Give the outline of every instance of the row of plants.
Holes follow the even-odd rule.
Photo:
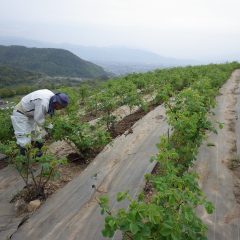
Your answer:
[[[213,212],[213,205],[208,201],[199,187],[197,174],[189,170],[196,157],[198,149],[203,139],[206,130],[216,132],[212,124],[208,119],[208,113],[211,107],[215,106],[215,97],[223,83],[228,79],[231,71],[240,66],[237,64],[228,64],[219,66],[220,70],[209,71],[197,81],[192,81],[190,85],[181,91],[172,98],[168,98],[165,104],[167,111],[168,122],[172,129],[171,137],[161,137],[160,142],[158,145],[159,153],[152,159],[158,163],[158,169],[156,174],[148,174],[145,176],[146,180],[153,188],[153,194],[147,197],[142,192],[137,199],[133,199],[128,192],[122,192],[117,194],[117,201],[121,201],[125,200],[129,201],[128,209],[123,209],[115,210],[111,209],[108,197],[104,196],[100,198],[101,213],[106,215],[105,220],[105,226],[102,232],[103,236],[112,238],[116,231],[120,230],[126,239],[142,240],[149,239],[177,240],[186,239],[206,239],[207,226],[200,220],[195,211],[197,206],[203,206],[209,214]]]
[[[94,87],[85,84],[78,88],[63,88],[61,91],[67,92],[71,100],[71,105],[68,109],[66,115],[62,116],[58,116],[54,119],[55,125],[53,131],[53,136],[55,140],[60,140],[64,139],[73,142],[77,147],[79,151],[84,153],[91,151],[95,148],[100,148],[106,145],[111,139],[109,131],[113,130],[116,123],[116,116],[113,115],[113,111],[121,106],[125,105],[132,109],[138,107],[147,111],[150,104],[158,105],[167,101],[170,97],[175,95],[183,89],[190,86],[194,83],[199,84],[203,79],[210,78],[213,85],[221,79],[227,79],[231,71],[237,67],[239,63],[233,63],[229,64],[225,64],[188,67],[184,67],[157,70],[152,72],[141,74],[131,74],[121,78],[110,80]],[[87,115],[100,116],[101,119],[95,127],[87,123],[88,118],[82,118]],[[152,96],[152,100],[149,104],[145,99],[146,94]]]
[[[75,144],[79,152],[84,158],[102,149],[105,145],[111,141],[110,129],[115,120],[112,111],[118,107],[125,104],[131,108],[135,106],[146,108],[147,104],[143,97],[147,94],[155,95],[154,104],[158,104],[162,102],[166,102],[171,96],[175,96],[179,91],[191,85],[195,84],[194,88],[201,92],[201,87],[205,84],[205,90],[209,86],[209,91],[212,90],[212,85],[217,85],[219,80],[222,81],[227,78],[232,70],[238,67],[236,63],[221,65],[213,65],[159,70],[143,74],[132,74],[122,78],[111,80],[98,86],[83,85],[79,88],[63,88],[58,90],[66,92],[70,96],[71,102],[70,106],[52,119],[54,123],[54,127],[51,134],[53,140],[66,140]],[[9,110],[2,110],[0,121],[1,152],[11,156],[12,161],[19,171],[20,175],[25,179],[33,178],[31,181],[24,180],[27,186],[33,182],[36,187],[36,192],[44,193],[43,186],[45,186],[42,175],[49,180],[55,173],[59,164],[66,163],[61,160],[57,161],[55,157],[51,156],[45,151],[43,157],[39,158],[35,154],[37,150],[34,146],[29,146],[26,156],[18,156],[17,146],[13,141],[13,133],[10,122],[10,114]],[[102,120],[93,126],[82,120],[82,116],[92,110],[89,106],[96,106],[92,109],[98,113],[102,114]],[[32,174],[34,166],[39,164],[41,171],[39,177],[40,183],[35,184],[34,174]],[[206,81],[200,82],[200,79],[206,79],[209,77],[211,84]],[[212,99],[206,97],[211,104]],[[172,108],[171,104],[169,101],[168,106]]]

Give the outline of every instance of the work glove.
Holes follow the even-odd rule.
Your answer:
[[[53,129],[53,124],[51,123],[45,128],[49,129]]]

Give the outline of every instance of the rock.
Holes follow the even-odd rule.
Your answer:
[[[53,154],[57,156],[58,157],[65,157],[72,153],[77,153],[77,152],[74,146],[73,146],[69,143],[65,141],[56,141],[58,142],[54,142],[49,146],[48,151]]]
[[[32,212],[39,208],[41,204],[41,202],[38,198],[37,200],[34,200],[29,203],[27,207],[28,211],[31,212]]]

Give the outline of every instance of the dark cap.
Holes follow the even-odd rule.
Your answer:
[[[51,97],[49,103],[48,115],[49,113],[52,117],[54,113],[55,108],[54,110],[54,103],[58,103],[59,104],[63,107],[66,107],[68,105],[69,101],[69,99],[67,95],[63,93],[57,93]]]
[[[58,93],[54,95],[56,96],[55,97],[54,101],[55,100],[54,102],[56,102],[65,107],[66,106],[68,105],[69,101],[69,99],[67,95],[63,93]]]

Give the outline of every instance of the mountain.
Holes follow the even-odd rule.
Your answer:
[[[0,44],[7,45],[16,44],[20,44],[25,46],[34,47],[55,47],[69,50],[78,56],[82,58],[92,62],[103,67],[106,71],[110,71],[116,74],[123,74],[133,72],[143,72],[158,68],[167,67],[178,66],[193,65],[200,64],[200,62],[194,60],[188,59],[178,59],[174,58],[164,57],[152,52],[146,50],[126,48],[127,47],[100,47],[84,46],[65,43],[59,44],[55,44],[51,43],[43,42],[20,38],[8,37],[0,37]]]
[[[92,79],[95,78],[106,78],[108,74],[104,71],[102,67],[82,59],[67,50],[52,48],[29,48],[21,46],[0,46],[0,65],[5,66],[9,66],[29,71],[32,71],[45,74],[49,76],[56,76],[88,78]]]
[[[187,60],[164,57],[152,52],[144,50],[138,49],[133,49],[125,47],[92,47],[80,46],[68,44],[62,44],[62,48],[68,49],[75,53],[76,55],[80,55],[84,58],[91,61],[96,62],[120,63],[141,64],[155,64],[166,66],[188,64],[196,62],[192,60]]]
[[[107,71],[112,72],[117,75],[125,74],[133,72],[146,72],[154,69],[168,67],[178,66],[195,65],[199,64],[199,62],[193,60],[179,59],[164,57],[146,50],[126,48],[127,47],[91,47],[79,46],[68,44],[61,44],[61,48],[67,49],[73,52],[77,55],[82,57],[103,67]]]

